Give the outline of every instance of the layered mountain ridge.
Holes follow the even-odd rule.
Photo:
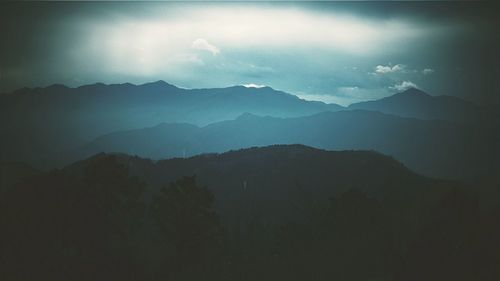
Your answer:
[[[121,152],[155,159],[190,156],[210,152],[222,152],[233,149],[276,144],[302,144],[330,150],[355,149],[376,150],[396,158],[415,171],[429,176],[476,179],[493,174],[490,167],[498,153],[497,147],[499,122],[493,112],[463,100],[447,96],[431,96],[420,90],[412,89],[378,100],[353,104],[345,108],[337,105],[303,100],[293,95],[267,87],[251,88],[240,86],[212,89],[182,89],[161,80],[155,82],[138,85],[128,83],[107,85],[100,83],[73,88],[55,84],[45,88],[22,89],[0,97],[0,120],[5,138],[0,139],[1,161],[23,161],[40,168],[62,166],[100,152]]]

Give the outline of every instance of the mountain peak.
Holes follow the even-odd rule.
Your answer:
[[[53,84],[45,88],[45,89],[50,90],[65,90],[70,88],[68,87],[67,86],[62,84],[56,84],[58,83],[54,84]]]
[[[164,81],[165,80],[157,80],[157,81],[146,83],[145,83],[139,86],[159,87],[164,87],[177,88],[177,87]]]
[[[393,95],[396,96],[418,96],[427,97],[431,97],[430,95],[423,91],[419,89],[415,88],[412,87],[400,93]]]

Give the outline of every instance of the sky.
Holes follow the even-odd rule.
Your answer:
[[[0,3],[0,92],[8,92],[21,87],[47,86],[56,83],[74,87],[99,82],[108,84],[129,82],[139,84],[159,80],[163,80],[182,88],[206,88],[242,85],[257,87],[265,85],[294,94],[302,98],[346,105],[355,102],[385,97],[412,87],[421,89],[433,95],[452,95],[483,104],[500,104],[500,44],[498,10],[488,2],[128,2],[28,2],[14,3]]]

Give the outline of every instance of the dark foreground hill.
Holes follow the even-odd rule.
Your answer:
[[[22,180],[28,178],[41,174],[42,172],[32,167],[27,164],[18,162],[0,162],[0,192],[7,190],[13,187],[17,183]]]
[[[474,192],[451,182],[430,179],[417,175],[395,160],[375,152],[363,151],[325,151],[299,145],[281,145],[175,159],[155,161],[124,155],[100,154],[65,168],[24,179],[11,189],[0,191],[0,274],[3,280],[303,280],[435,280],[498,280],[499,243],[500,231],[498,206],[487,211],[481,206]]]
[[[498,145],[500,139],[497,132],[482,127],[437,120],[423,120],[401,117],[374,112],[357,110],[351,111],[327,112],[305,117],[286,118],[261,117],[247,113],[234,120],[215,123],[204,127],[198,127],[187,124],[162,124],[149,128],[114,133],[103,136],[84,146],[74,153],[72,160],[81,159],[100,152],[118,152],[156,159],[188,156],[210,152],[219,152],[255,146],[263,146],[275,144],[302,144],[330,150],[343,150],[348,149],[375,150],[395,158],[417,172],[430,176],[475,181],[489,179],[496,177],[495,170],[498,166],[497,160],[500,156]]]
[[[150,160],[122,155],[115,156],[122,162],[128,165],[132,174],[141,177],[153,188],[174,181],[180,177],[196,175],[198,180],[204,185],[209,186],[216,196],[222,213],[228,216],[241,216],[243,212],[259,212],[253,215],[262,217],[272,222],[286,214],[291,214],[300,202],[307,197],[311,200],[326,203],[325,199],[353,188],[365,192],[375,197],[390,200],[395,203],[404,198],[410,200],[432,190],[439,182],[417,175],[392,158],[371,151],[326,151],[300,145],[276,145],[267,147],[245,149],[218,154],[205,154],[188,158],[176,158],[154,162]],[[99,154],[89,160],[78,162],[65,169],[69,171],[81,170],[81,166],[90,161],[109,156],[105,154]]]

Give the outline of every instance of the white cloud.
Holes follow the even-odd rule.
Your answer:
[[[391,87],[389,87],[390,89],[398,91],[404,91],[411,88],[418,88],[418,86],[414,83],[410,81],[404,81]]]
[[[267,86],[265,85],[263,85],[251,83],[249,84],[243,84],[242,86],[246,87],[247,88],[263,88]]]
[[[397,64],[393,66],[389,65],[388,66],[378,65],[375,68],[375,73],[382,74],[392,73],[399,72],[404,72],[406,67],[406,66],[401,64]]]
[[[206,51],[211,52],[214,56],[219,54],[220,53],[220,49],[214,45],[209,43],[207,40],[200,38],[199,38],[192,42],[192,48]]]
[[[426,68],[422,70],[422,72],[424,75],[428,75],[434,73],[435,71],[435,70],[430,68]]]

